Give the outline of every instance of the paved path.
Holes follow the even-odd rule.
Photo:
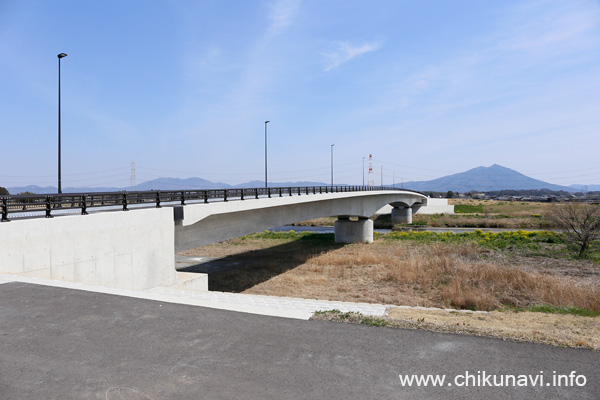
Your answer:
[[[36,284],[101,293],[180,304],[191,305],[226,310],[273,316],[308,320],[316,311],[337,310],[344,312],[355,312],[376,317],[383,316],[390,305],[296,298],[245,294],[212,291],[208,292],[199,292],[158,287],[141,291],[119,289],[68,282],[3,274],[0,274],[0,283],[19,282]],[[439,310],[439,308],[394,306],[400,308],[431,310]],[[461,310],[448,310],[455,312],[464,312]],[[480,311],[474,313],[486,313]]]
[[[270,308],[274,310],[295,310],[300,312],[304,312],[310,317],[316,311],[321,311],[337,309],[343,312],[355,311],[367,315],[380,316],[384,316],[387,306],[378,304],[359,303],[305,299],[297,298],[256,295],[221,292],[194,292],[168,289],[166,288],[154,288],[145,291],[147,292],[167,295],[182,298],[202,300],[207,302],[237,304],[242,304],[259,308]]]
[[[344,312],[353,311],[367,315],[380,316],[384,315],[387,306],[378,304],[344,302],[283,297],[254,295],[219,292],[199,292],[161,288],[155,288],[142,291],[137,291],[96,286],[70,282],[19,276],[4,274],[0,274],[0,283],[7,282],[20,282],[87,291],[180,304],[199,306],[218,309],[289,318],[308,320],[315,311],[319,311],[336,309]]]
[[[600,353],[587,350],[565,349],[535,344],[515,343],[493,339],[413,330],[369,327],[320,321],[306,321],[227,311],[181,304],[19,282],[8,282],[0,285],[0,399],[210,399],[482,399],[597,399],[600,392]],[[445,374],[450,382],[467,371],[474,376],[486,374],[539,375],[541,370],[549,383],[553,373],[585,375],[587,381],[585,387],[557,387],[547,386],[507,387],[407,387],[400,383],[399,374]]]

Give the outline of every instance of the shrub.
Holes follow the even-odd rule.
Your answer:
[[[566,241],[570,243],[578,249],[578,258],[585,258],[592,242],[600,237],[600,206],[587,204],[581,204],[567,203],[569,204],[554,208],[550,217],[563,231],[563,235]]]

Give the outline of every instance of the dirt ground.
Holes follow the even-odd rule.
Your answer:
[[[489,336],[546,343],[557,345],[600,349],[600,317],[525,312],[493,311],[484,314],[400,308],[392,306],[410,306],[452,308],[462,308],[474,306],[479,309],[495,310],[501,304],[512,303],[516,307],[526,307],[531,304],[545,303],[563,306],[579,300],[587,309],[595,309],[600,301],[600,269],[597,264],[588,261],[556,259],[545,257],[530,257],[482,249],[475,246],[426,245],[408,242],[387,243],[381,239],[370,245],[359,244],[341,245],[328,242],[276,239],[254,239],[250,236],[186,251],[180,254],[190,256],[217,257],[224,265],[231,263],[238,267],[209,275],[209,289],[214,290],[266,295],[377,303],[390,305],[388,318],[400,326]],[[441,284],[449,279],[456,278],[458,283]],[[476,303],[469,303],[469,298],[477,298]]]
[[[377,320],[384,320],[387,326],[464,334],[493,337],[509,340],[534,342],[566,347],[581,347],[600,350],[600,318],[521,311],[465,312],[442,310],[429,310],[410,308],[391,307],[388,311],[386,316]],[[340,314],[316,314],[313,319],[328,320],[341,322]],[[343,320],[343,322],[360,323],[365,320],[362,316],[355,315]]]

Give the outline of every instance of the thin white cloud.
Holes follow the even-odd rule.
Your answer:
[[[269,35],[277,35],[282,33],[285,29],[291,25],[299,7],[301,2],[300,0],[279,0],[272,4],[269,14],[269,19],[271,24],[269,30]]]
[[[372,43],[352,44],[345,42],[337,42],[337,50],[325,54],[325,57],[329,59],[329,63],[324,70],[329,71],[334,69],[356,57],[366,53],[378,50],[381,46],[381,44],[376,42]]]
[[[428,108],[434,107],[437,111],[454,109],[498,100],[503,97],[533,95],[532,91],[559,84],[568,77],[568,68],[573,65],[590,66],[600,48],[600,26],[598,19],[600,8],[597,4],[584,1],[572,7],[570,3],[540,1],[507,9],[505,15],[495,28],[481,38],[465,45],[451,57],[438,60],[408,76],[392,95],[405,94],[413,102],[419,102],[419,98],[426,99]],[[552,80],[543,77],[550,72],[554,74]],[[592,75],[586,68],[579,73]]]
[[[506,21],[510,28],[506,29],[505,37],[499,37],[499,50],[532,53],[544,53],[550,56],[555,56],[561,53],[584,49],[595,44],[590,39],[590,33],[597,29],[600,15],[600,8],[596,2],[583,1],[575,4],[552,1],[541,1],[536,3],[516,7],[511,17]]]

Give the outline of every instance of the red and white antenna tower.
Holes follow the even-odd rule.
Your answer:
[[[372,154],[369,154],[369,161],[368,180],[368,186],[373,186],[375,185],[374,182],[373,167]]]

